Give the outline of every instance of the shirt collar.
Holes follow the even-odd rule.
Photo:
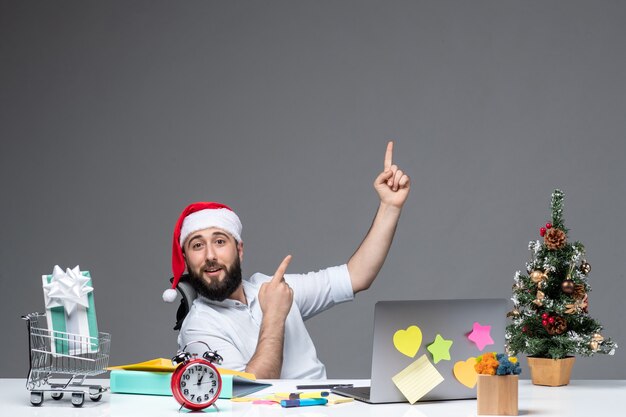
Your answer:
[[[212,300],[200,295],[197,296],[200,298],[207,304],[228,308],[235,308],[240,307],[244,305],[238,301],[231,299],[226,299],[222,301]],[[247,280],[242,280],[242,283],[247,302],[249,307],[253,305],[257,298],[256,286]]]

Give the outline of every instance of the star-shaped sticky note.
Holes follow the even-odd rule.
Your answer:
[[[494,344],[494,342],[490,335],[491,326],[489,325],[482,326],[479,322],[474,322],[472,332],[468,335],[468,339],[476,344],[476,345],[481,352],[485,347],[485,346]]]
[[[433,356],[433,360],[435,364],[442,360],[451,360],[449,350],[453,343],[453,341],[444,339],[440,334],[437,334],[434,342],[427,347],[427,349]]]

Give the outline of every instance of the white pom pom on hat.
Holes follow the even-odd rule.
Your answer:
[[[181,276],[184,272],[186,267],[182,247],[187,237],[192,233],[196,231],[212,227],[217,227],[231,234],[237,241],[241,241],[242,224],[239,218],[230,207],[220,203],[214,202],[196,202],[186,207],[179,217],[174,229],[174,233],[172,245],[172,268],[173,276],[172,287],[164,291],[162,298],[166,302],[173,302],[176,298],[176,288]]]
[[[162,295],[163,301],[170,303],[174,301],[176,298],[176,290],[175,290],[171,288],[165,290]]]

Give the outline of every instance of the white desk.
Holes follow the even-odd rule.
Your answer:
[[[167,416],[177,416],[179,407],[173,397],[146,396],[106,393],[99,403],[86,399],[82,408],[73,408],[67,396],[59,401],[52,400],[48,393],[41,407],[35,407],[30,404],[30,394],[25,387],[25,379],[0,379],[0,416],[73,417],[127,417],[144,415],[152,417]],[[527,380],[521,380],[519,388],[519,403],[520,415],[541,416],[591,417],[600,415],[611,416],[624,415],[626,407],[626,380],[578,380],[565,387],[546,387],[534,386]],[[219,417],[274,417],[287,416],[320,417],[420,417],[455,416],[476,416],[476,400],[464,400],[410,404],[369,405],[358,401],[345,404],[284,409],[276,405],[254,405],[247,403],[234,403],[228,400],[218,400]],[[298,383],[312,383],[311,381],[275,380],[273,386],[259,393],[293,391]],[[368,384],[368,380],[332,380],[343,383]],[[100,384],[108,386],[108,380],[95,380]],[[215,408],[209,408],[203,412],[215,414]]]

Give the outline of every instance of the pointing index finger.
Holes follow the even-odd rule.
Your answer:
[[[384,163],[384,170],[386,171],[390,169],[391,169],[392,164],[393,148],[393,141],[389,141],[387,145],[387,146]]]
[[[272,279],[272,282],[279,282],[282,280],[288,266],[291,260],[292,256],[288,255],[289,256],[286,256],[277,269]]]

